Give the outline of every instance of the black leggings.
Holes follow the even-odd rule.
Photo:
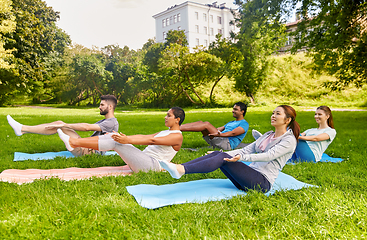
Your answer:
[[[207,155],[203,156],[188,162],[182,164],[185,169],[185,174],[198,173],[206,173],[214,171],[219,168],[230,180],[237,188],[246,191],[250,189],[258,190],[264,192],[270,191],[271,185],[267,179],[259,172],[241,162],[228,162],[222,159],[227,158],[232,158],[229,154],[217,151]]]

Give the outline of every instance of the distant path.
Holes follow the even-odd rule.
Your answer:
[[[336,108],[331,108],[332,111],[367,111],[367,109],[352,109]],[[312,108],[310,107],[304,107],[304,109],[302,110],[307,111],[315,111],[315,110],[317,107]]]
[[[35,106],[20,105],[13,105],[16,107],[25,107],[34,108],[49,109],[55,109],[55,107],[49,107]]]
[[[367,109],[355,109],[337,108],[331,108],[332,111],[367,111]],[[55,107],[48,107],[36,106],[18,105],[14,105],[14,107],[27,107],[32,108],[49,109],[55,109]],[[314,110],[318,107],[301,107],[303,111],[316,111]],[[194,111],[189,111],[192,112],[203,112],[199,110],[192,110]],[[215,110],[217,111],[210,111],[213,112],[223,112],[219,110]],[[130,111],[121,111],[124,112],[132,112]]]

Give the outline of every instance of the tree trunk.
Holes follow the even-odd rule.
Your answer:
[[[182,85],[180,79],[179,80],[179,84],[182,90],[192,103],[193,103],[198,105],[199,104],[195,102],[189,95]]]
[[[212,101],[214,89],[215,87],[218,83],[224,76],[224,74],[216,80],[211,90],[210,95],[210,100],[211,104],[213,101]]]
[[[192,84],[188,75],[186,71],[185,70],[185,74],[186,76],[188,81],[191,88],[200,101],[203,105],[205,104],[204,101],[203,101],[195,90]]]

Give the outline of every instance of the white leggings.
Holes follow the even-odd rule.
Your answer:
[[[151,157],[139,149],[130,144],[121,144],[115,141],[111,138],[112,134],[107,134],[105,135],[99,136],[98,147],[100,151],[105,151],[112,150],[116,151],[119,155],[130,168],[135,172],[143,171],[148,172],[149,170],[158,171],[162,171],[159,162],[155,159]]]

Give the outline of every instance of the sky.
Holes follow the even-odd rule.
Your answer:
[[[134,50],[141,49],[143,45],[149,39],[155,37],[155,20],[152,16],[165,10],[169,7],[186,2],[186,0],[92,0],[44,0],[48,6],[50,6],[56,11],[60,13],[60,19],[56,24],[70,36],[73,44],[80,44],[88,48],[96,47],[100,48],[114,44],[124,47],[125,45]],[[236,8],[232,0],[227,1],[218,1],[218,4],[225,3],[227,7]],[[206,4],[215,2],[215,0],[210,1],[206,0],[191,0],[194,2]]]

